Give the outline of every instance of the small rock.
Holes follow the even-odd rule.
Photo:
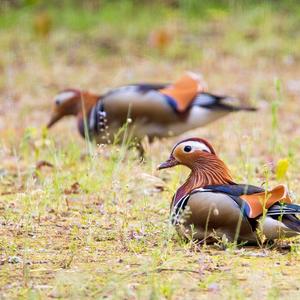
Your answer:
[[[15,264],[22,263],[22,259],[20,257],[16,256],[12,256],[8,258],[8,263]]]
[[[220,290],[220,288],[218,284],[216,283],[211,283],[208,287],[208,291],[212,292],[216,292]]]

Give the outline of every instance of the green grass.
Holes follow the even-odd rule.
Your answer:
[[[205,299],[209,297],[231,299],[263,299],[296,298],[299,290],[299,247],[296,242],[291,242],[291,252],[265,246],[255,248],[239,247],[221,240],[218,246],[198,247],[180,240],[168,222],[170,198],[189,172],[184,167],[159,173],[155,170],[158,163],[166,159],[177,138],[156,141],[148,148],[146,163],[140,163],[137,153],[115,145],[91,148],[78,136],[75,119],[64,120],[48,132],[45,127],[49,117],[53,96],[61,89],[68,87],[84,88],[99,92],[111,87],[130,82],[149,81],[172,81],[187,69],[202,72],[209,85],[209,91],[234,95],[258,106],[260,112],[234,114],[206,127],[193,131],[194,135],[209,139],[230,168],[236,181],[260,185],[265,182],[270,187],[278,183],[276,179],[288,184],[295,195],[299,195],[300,140],[299,135],[299,56],[299,5],[290,1],[261,3],[213,1],[207,5],[201,1],[178,1],[176,5],[162,5],[155,1],[149,6],[127,1],[106,2],[99,8],[73,6],[65,2],[60,7],[39,1],[34,6],[25,0],[20,8],[2,11],[0,17],[0,73],[0,102],[0,295],[5,299],[83,298],[102,299]],[[45,10],[52,23],[49,36],[41,36],[34,28],[34,20]],[[161,50],[148,43],[152,33],[162,29],[170,35],[170,41]],[[37,163],[43,159],[54,166],[36,169]]]

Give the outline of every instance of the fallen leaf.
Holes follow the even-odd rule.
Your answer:
[[[163,28],[159,28],[161,29],[157,29],[151,32],[149,38],[149,44],[152,48],[156,48],[161,51],[162,51],[170,44],[172,40],[172,36],[170,32],[167,29]]]
[[[45,11],[43,12],[41,12],[34,17],[33,22],[33,29],[35,33],[39,36],[44,38],[48,37],[48,36],[51,31],[53,23],[52,20],[51,16]]]
[[[74,182],[76,183],[73,183],[69,189],[65,189],[64,192],[64,194],[79,194],[80,192],[80,184],[78,182]]]
[[[36,164],[36,169],[39,170],[43,168],[44,167],[54,168],[54,165],[51,163],[44,160],[40,160],[42,161],[38,161]]]

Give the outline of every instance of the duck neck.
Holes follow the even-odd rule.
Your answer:
[[[80,134],[84,137],[85,137],[85,125],[87,126],[89,122],[88,120],[90,111],[96,104],[99,100],[100,100],[101,96],[87,92],[81,92],[81,97],[78,102],[78,106],[77,123]]]
[[[77,102],[78,108],[78,115],[76,115],[80,118],[83,118],[83,116],[87,116],[93,107],[99,101],[101,97],[100,95],[93,94],[89,92],[84,91],[81,93],[81,97],[78,100],[78,104]]]
[[[177,191],[175,195],[174,201],[175,203],[181,199],[184,196],[190,193],[192,190],[210,185],[235,184],[229,171],[226,165],[220,159],[216,158],[212,160],[208,163],[200,160],[196,162],[194,162],[191,168],[191,172],[187,179],[184,183]]]

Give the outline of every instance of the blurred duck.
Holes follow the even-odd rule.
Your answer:
[[[155,137],[166,137],[180,134],[184,132],[207,124],[226,115],[231,112],[243,110],[250,111],[254,111],[256,108],[236,105],[236,99],[224,96],[218,96],[204,92],[199,78],[193,73],[187,73],[173,84],[136,84],[123,86],[113,89],[102,95],[93,94],[89,92],[72,89],[65,90],[59,93],[55,98],[55,105],[48,128],[52,127],[55,123],[65,116],[72,115],[77,116],[79,132],[84,138],[87,134],[99,143],[108,143],[126,122],[130,123],[128,127],[131,135],[139,141],[145,136],[149,137],[150,141]]]
[[[245,184],[236,184],[233,180],[229,170],[222,160],[217,156],[214,149],[206,140],[198,138],[190,138],[177,143],[173,149],[168,160],[160,165],[159,169],[169,168],[178,165],[183,165],[191,169],[191,173],[185,183],[178,189],[173,198],[171,206],[171,222],[176,226],[178,233],[186,237],[208,242],[213,242],[226,236],[229,241],[257,243],[259,237],[264,236],[266,240],[272,240],[284,237],[292,237],[300,234],[300,221],[296,215],[300,213],[300,205],[292,204],[288,191],[284,185],[280,185],[269,191],[265,191],[263,188]]]

